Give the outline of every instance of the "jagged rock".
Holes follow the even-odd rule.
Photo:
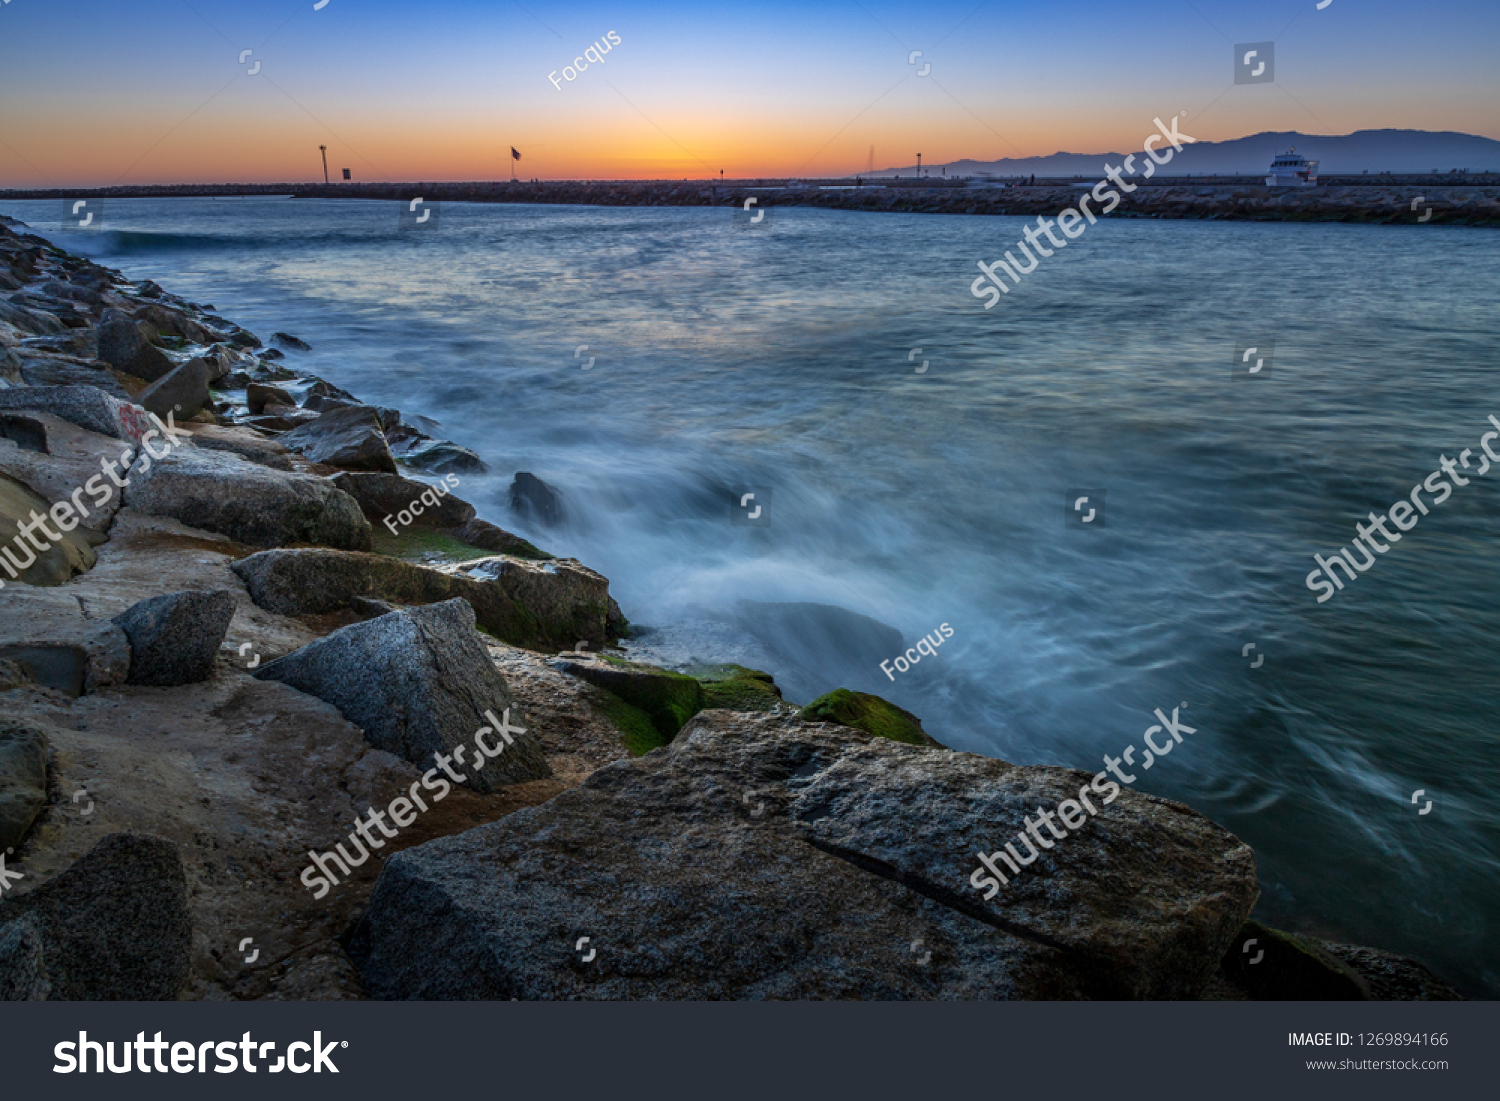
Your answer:
[[[173,687],[205,680],[212,672],[216,657],[234,614],[235,604],[232,594],[227,591],[185,591],[147,598],[112,620],[126,633],[131,649],[129,684],[162,687]]]
[[[40,335],[61,333],[66,327],[60,320],[51,314],[40,310],[33,310],[9,301],[0,300],[0,322],[5,322],[24,332]]]
[[[53,516],[48,502],[25,486],[0,474],[0,586],[18,581],[37,586],[61,585],[74,575],[91,569],[96,561],[96,554],[84,530],[78,527],[79,517],[70,503],[59,510],[74,527],[66,532]],[[32,534],[35,544],[20,533],[22,524]],[[60,535],[55,541],[50,535]]]
[[[942,748],[941,744],[925,732],[917,716],[875,695],[839,688],[816,699],[803,710],[801,717],[808,722],[831,722],[860,729],[870,734],[902,743]]]
[[[1252,856],[1238,839],[1179,805],[1127,790],[1076,836],[1057,843],[989,905],[969,882],[976,851],[989,851],[1041,801],[1052,806],[1089,782],[1087,774],[1054,768],[1022,768],[965,754],[913,747],[778,716],[703,712],[663,751],[598,770],[582,787],[488,825],[406,850],[389,860],[349,945],[369,994],[379,998],[779,998],[962,998],[993,999],[1193,997],[1205,987],[1256,897]],[[589,936],[597,956],[585,963],[573,948],[579,936]]]
[[[291,450],[301,453],[313,461],[346,469],[396,473],[396,464],[388,446],[376,411],[366,406],[330,410],[312,421],[288,432],[280,441]]]
[[[563,517],[563,508],[561,499],[554,489],[539,478],[527,472],[516,473],[509,492],[510,507],[524,517],[547,526],[557,524]]]
[[[247,407],[252,415],[261,415],[269,402],[295,409],[297,404],[296,399],[284,389],[267,384],[251,382],[246,388]]]
[[[573,649],[581,639],[597,646],[607,645],[608,580],[573,560],[551,560],[543,564],[502,557],[484,558],[440,571],[387,556],[315,549],[266,551],[235,562],[232,567],[259,608],[285,615],[321,614],[348,607],[354,597],[368,597],[398,604],[428,604],[462,596],[474,608],[479,625],[510,645],[547,650]]]
[[[423,527],[460,528],[475,518],[475,507],[454,496],[446,483],[440,483],[441,489],[408,479],[396,474],[353,472],[343,472],[332,478],[333,483],[356,500],[372,524],[378,524],[388,517],[394,519],[402,511],[414,512],[413,503],[421,510],[413,523]],[[435,498],[436,504],[428,504]]]
[[[207,345],[219,338],[216,334],[183,312],[153,302],[135,312],[136,320],[146,322],[162,333],[188,341],[195,344]]]
[[[35,411],[49,413],[94,433],[137,442],[144,431],[152,427],[145,411],[139,407],[116,399],[95,387],[87,385],[28,387],[0,390],[0,410]]]
[[[98,291],[86,286],[57,280],[50,280],[41,284],[37,289],[42,293],[51,297],[76,301],[100,309],[105,305],[103,297]]]
[[[653,744],[648,746],[629,745],[633,752],[639,753],[670,742],[686,722],[703,707],[703,688],[695,678],[648,665],[601,655],[574,653],[551,660],[552,667],[605,689],[644,714],[658,734]]]
[[[311,383],[307,390],[308,396],[318,396],[329,397],[357,403],[358,399],[353,394],[334,385],[316,376],[306,376]]]
[[[209,362],[200,356],[185,362],[160,378],[137,397],[137,402],[148,411],[164,418],[170,412],[174,412],[178,419],[185,420],[193,416],[211,400],[209,384],[212,372]]]
[[[274,342],[299,351],[311,351],[311,346],[299,338],[283,332],[274,332],[272,338]]]
[[[489,468],[474,451],[448,441],[424,440],[408,447],[401,454],[402,462],[414,468],[430,473],[483,473]]]
[[[169,373],[175,365],[161,350],[152,345],[137,323],[120,310],[106,309],[102,314],[96,331],[99,358],[115,368],[144,381],[153,382]]]
[[[350,549],[367,549],[371,544],[371,529],[355,502],[322,477],[274,470],[227,452],[183,448],[154,463],[145,474],[134,476],[124,498],[129,506],[147,514],[171,517],[191,526],[225,535],[252,546],[271,547],[300,542]]]
[[[47,355],[25,355],[20,362],[22,380],[29,386],[86,386],[96,388],[120,401],[132,401],[129,394],[105,365],[81,360],[69,356]]]
[[[253,672],[257,679],[278,681],[330,703],[364,732],[371,745],[409,760],[422,769],[439,767],[435,757],[466,745],[469,756],[457,755],[455,768],[470,789],[487,794],[502,785],[550,777],[551,772],[535,735],[519,733],[504,741],[492,725],[488,713],[513,727],[526,727],[505,680],[495,667],[475,630],[474,610],[460,598],[423,607],[400,610],[341,629]],[[486,753],[499,747],[494,756],[477,760],[476,731],[490,726]]]
[[[47,800],[47,764],[49,752],[49,741],[46,733],[40,726],[8,718],[0,718],[0,852],[7,852],[19,845]]]
[[[214,450],[231,452],[251,461],[277,470],[290,471],[294,469],[287,450],[275,440],[261,437],[258,433],[240,428],[228,428],[217,426],[194,426],[192,440],[196,447]]]
[[[28,914],[0,928],[0,1002],[31,1001],[45,1001],[51,990],[43,957],[43,943],[41,927],[35,916]]]
[[[243,423],[251,427],[265,431],[285,432],[313,422],[320,418],[318,413],[267,402],[263,415],[246,418]]]
[[[109,834],[65,871],[23,895],[0,898],[0,925],[31,915],[40,934],[45,968],[53,1000],[174,1000],[189,974],[192,931],[184,870],[176,846],[158,837],[125,833]]]
[[[304,409],[322,413],[337,409],[354,408],[362,407],[362,403],[356,400],[335,398],[317,394],[308,394],[302,404]]]

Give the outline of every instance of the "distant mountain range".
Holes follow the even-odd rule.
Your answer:
[[[1299,154],[1320,162],[1319,171],[1322,175],[1389,172],[1405,174],[1468,169],[1472,172],[1500,172],[1500,140],[1454,132],[1385,129],[1360,131],[1342,136],[1311,135],[1298,132],[1266,132],[1228,141],[1200,141],[1184,148],[1164,171],[1174,175],[1264,175],[1274,154],[1294,147]],[[975,175],[1102,176],[1104,162],[1119,165],[1125,154],[1117,152],[1090,154],[1059,152],[1046,157],[1010,158],[987,162],[966,159],[943,165],[923,164],[923,174],[958,176]],[[874,176],[915,176],[915,165],[877,171]],[[1183,133],[1191,133],[1191,127],[1181,126]]]

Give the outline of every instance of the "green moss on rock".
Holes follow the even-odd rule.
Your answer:
[[[600,697],[601,708],[612,723],[620,730],[625,748],[634,756],[642,756],[654,749],[667,745],[672,738],[663,734],[646,713],[626,702],[609,690],[601,690]]]
[[[860,729],[872,735],[907,744],[943,748],[938,742],[925,732],[916,716],[875,695],[856,692],[841,688],[828,693],[809,704],[799,715],[804,721],[831,722]]]
[[[744,712],[769,711],[785,701],[771,674],[734,664],[690,666],[685,672],[699,681],[703,688],[703,709],[725,709]]]
[[[382,525],[373,525],[373,552],[425,565],[441,565],[468,561],[489,556],[492,552],[481,549],[433,529],[409,528],[394,536]]]

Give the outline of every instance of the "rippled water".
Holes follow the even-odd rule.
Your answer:
[[[1496,724],[1500,470],[1457,491],[1362,576],[1323,606],[1303,584],[1313,559],[1351,542],[1356,522],[1402,498],[1447,455],[1473,447],[1500,406],[1500,234],[1463,228],[1101,221],[988,311],[968,291],[976,263],[1014,247],[1024,220],[778,209],[769,229],[735,229],[726,210],[444,205],[435,227],[399,233],[392,203],[251,200],[111,201],[104,232],[56,239],[227,314],[264,336],[286,329],[315,346],[293,360],[372,401],[434,416],[495,470],[460,489],[487,517],[603,571],[651,657],[739,658],[771,670],[798,701],[838,685],[880,693],[916,713],[939,740],[965,751],[1097,770],[1175,706],[1196,730],[1135,785],[1189,803],[1254,846],[1264,893],[1257,914],[1272,924],[1412,954],[1472,995],[1500,995]],[[506,489],[515,470],[532,471],[564,491],[570,515],[560,530],[531,529],[507,512]],[[883,623],[912,643],[947,622],[954,635],[892,683],[877,663],[896,654]],[[1065,526],[1075,489],[1106,490],[1105,528]],[[1232,379],[1235,344],[1275,345],[1269,378]],[[766,507],[756,524],[731,523],[735,494],[753,491]],[[5,209],[45,230],[57,204],[14,203]],[[1410,800],[1418,788],[1437,801],[1426,816]],[[877,624],[805,605],[835,605]]]

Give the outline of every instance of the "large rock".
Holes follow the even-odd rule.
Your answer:
[[[396,465],[384,435],[377,412],[366,405],[328,410],[315,420],[287,432],[280,440],[288,449],[301,453],[311,460],[344,469],[396,473]]]
[[[476,512],[472,505],[452,495],[452,490],[445,480],[435,487],[408,479],[396,474],[344,472],[332,478],[335,485],[356,500],[372,524],[380,524],[387,518],[400,529],[398,514],[403,511],[414,512],[413,503],[420,510],[414,526],[448,528],[461,527],[475,518]]]
[[[0,717],[0,852],[7,852],[19,845],[46,801],[47,795],[47,765],[49,753],[49,738],[40,726]]]
[[[169,373],[174,367],[173,361],[150,342],[138,323],[119,310],[106,308],[101,315],[97,330],[98,357],[118,370],[152,383]]]
[[[131,401],[130,396],[107,367],[100,363],[84,361],[72,356],[47,354],[25,354],[21,359],[21,378],[29,386],[89,386],[100,390],[121,401]]]
[[[145,474],[134,476],[124,498],[129,506],[145,513],[171,517],[196,528],[219,533],[251,546],[272,547],[292,543],[314,543],[338,548],[365,549],[371,545],[371,529],[355,502],[325,479],[311,475],[282,472],[226,452],[184,447],[153,463]]]
[[[473,450],[448,441],[438,440],[425,440],[407,447],[401,453],[401,460],[404,464],[431,474],[458,473],[483,473],[489,468]]]
[[[176,846],[158,837],[125,833],[108,834],[70,868],[27,893],[0,899],[0,927],[31,914],[40,933],[43,961],[53,1000],[175,1000],[189,973],[192,933],[184,870]]]
[[[46,1001],[52,988],[45,967],[42,929],[35,915],[28,914],[0,928],[0,1002]]]
[[[145,410],[135,405],[117,400],[93,386],[70,385],[66,386],[26,387],[0,390],[0,410],[35,411],[48,413],[95,433],[138,443],[144,432],[154,427]]]
[[[341,629],[253,672],[256,678],[282,682],[331,704],[363,731],[371,745],[409,760],[423,770],[439,767],[435,757],[465,746],[468,756],[458,755],[455,769],[471,789],[486,794],[505,784],[548,778],[552,774],[535,735],[520,732],[504,742],[487,717],[489,712],[512,727],[526,726],[507,686],[476,632],[473,608],[459,598],[421,608],[403,609]],[[486,744],[498,754],[481,758],[475,732],[490,727]]]
[[[560,495],[543,480],[528,472],[520,472],[515,475],[509,493],[510,505],[518,514],[541,524],[549,526],[556,524],[563,518],[564,511]]]
[[[253,415],[261,415],[268,403],[272,403],[295,408],[297,403],[295,397],[282,388],[262,383],[251,382],[246,388],[246,399],[249,412]]]
[[[235,600],[229,591],[198,591],[189,590],[152,597],[139,602],[112,620],[128,635],[132,655],[128,683],[143,686],[170,687],[194,683],[207,679],[212,672],[217,655],[234,614]]]
[[[209,361],[201,357],[194,357],[164,375],[138,396],[137,402],[148,411],[164,418],[172,411],[177,419],[186,420],[194,415],[210,401],[209,383],[212,377],[212,369]]]
[[[231,427],[212,425],[195,424],[191,426],[193,444],[197,447],[206,449],[232,452],[261,465],[284,471],[290,471],[294,468],[286,448],[277,442],[262,436],[254,430],[237,426]]]
[[[900,745],[843,728],[804,724],[781,716],[702,712],[666,750],[596,771],[581,787],[487,825],[407,850],[388,860],[349,946],[369,994],[377,998],[896,999],[1183,998],[1203,991],[1257,895],[1251,851],[1230,834],[1179,805],[1127,790],[1073,836],[1060,841],[987,904],[970,883],[977,852],[994,849],[1041,805],[1054,806],[1088,784],[1089,775],[1060,768],[1023,768],[961,753]]]
[[[6,476],[0,474],[0,588],[14,581],[41,586],[60,585],[76,574],[92,569],[97,557],[84,530],[76,526],[80,519],[70,503],[61,515],[75,527],[65,532],[49,514],[50,505],[44,498]],[[19,531],[24,524],[37,542],[30,541]],[[61,536],[58,540],[51,539],[49,533]]]
[[[159,303],[152,303],[135,311],[134,317],[151,325],[160,333],[185,340],[195,344],[206,345],[216,340],[218,335],[182,311],[170,308]]]
[[[493,556],[438,570],[386,556],[313,549],[269,550],[235,562],[232,567],[258,606],[283,615],[321,614],[347,608],[355,597],[368,597],[396,604],[428,604],[461,596],[474,608],[479,626],[511,645],[547,650],[573,649],[581,639],[599,647],[618,637],[610,634],[608,580],[571,559],[538,562]]]

